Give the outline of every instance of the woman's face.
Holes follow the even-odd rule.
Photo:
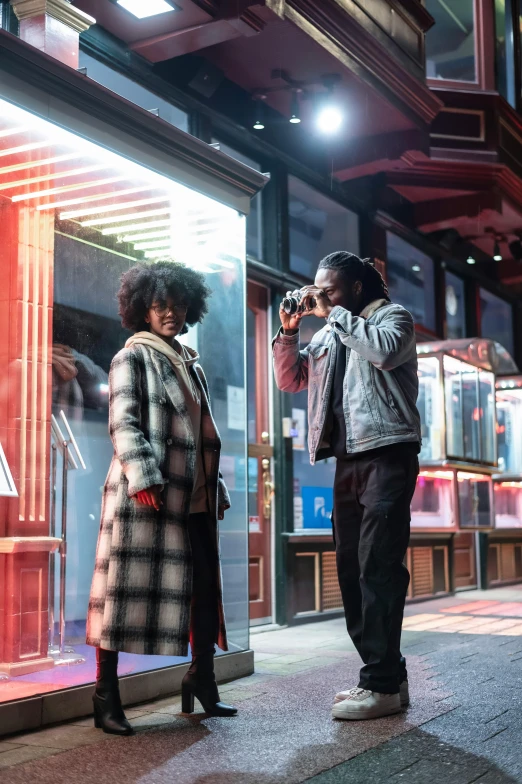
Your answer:
[[[187,307],[180,302],[176,302],[169,297],[166,301],[154,301],[145,318],[146,322],[150,325],[150,331],[154,334],[168,341],[172,341],[182,330],[184,326],[187,312]]]

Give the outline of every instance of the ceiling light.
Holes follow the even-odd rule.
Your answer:
[[[157,189],[155,185],[141,186],[115,191],[110,191],[89,196],[84,196],[37,206],[38,211],[67,206],[72,206],[78,204],[87,204],[91,202],[95,202],[104,201],[110,199],[148,191]],[[93,213],[97,210],[93,209],[88,212]],[[99,212],[103,212],[100,208]],[[86,211],[84,214],[88,214]]]
[[[498,241],[495,241],[494,249],[494,253],[493,257],[494,261],[502,261],[502,254],[501,254],[499,245]]]
[[[124,235],[121,239],[122,242],[127,242],[136,243],[143,240],[157,239],[162,238],[166,238],[171,236],[171,230],[166,231],[155,231],[144,233],[140,233]]]
[[[337,132],[342,124],[343,116],[340,110],[336,107],[332,105],[325,105],[319,112],[317,119],[317,126],[322,133],[331,134]]]
[[[421,268],[418,264],[414,264],[412,267],[412,271],[416,273],[421,272]]]
[[[170,233],[169,236],[165,239],[152,242],[147,242],[135,243],[134,246],[135,250],[149,250],[157,248],[170,248],[172,243],[171,244]]]
[[[289,122],[293,124],[297,124],[301,123],[299,101],[297,92],[294,91],[292,94],[291,109],[291,116]]]
[[[165,0],[117,0],[117,4],[132,14],[139,19],[143,19],[169,12],[172,12],[178,9]]]
[[[16,181],[11,181],[1,184],[0,185],[0,190],[5,190],[39,183],[60,178],[66,178],[92,172],[106,168],[104,164],[100,164],[62,172],[56,172],[48,174]]]
[[[112,177],[94,181],[75,184],[37,191],[30,193],[16,195],[10,198],[14,203],[52,195],[90,188],[95,188],[121,181],[126,178],[122,176]],[[43,205],[44,208],[50,205]]]
[[[5,157],[11,155],[32,151],[46,147],[50,147],[51,146],[49,141],[42,141],[38,142],[26,144],[16,147],[0,151],[0,157]]]
[[[470,255],[469,257],[468,255],[467,262],[468,264],[473,265],[476,263],[475,259]]]
[[[264,98],[258,98],[255,102],[255,118],[253,126],[254,130],[262,130],[265,128],[264,119],[265,111],[265,107],[263,102]]]
[[[161,202],[168,201],[169,196],[163,196],[158,198],[144,199],[128,202],[123,201],[115,204],[100,206],[93,205],[92,207],[81,210],[68,211],[60,215],[60,220],[86,216],[90,214],[100,214],[133,208]],[[113,221],[124,219],[122,216],[114,216]],[[117,197],[119,193],[114,193],[113,196]]]
[[[27,161],[9,166],[0,168],[0,175],[16,172],[38,167],[39,168],[44,166],[71,160],[76,159],[81,157],[80,153],[75,152],[43,159]]]

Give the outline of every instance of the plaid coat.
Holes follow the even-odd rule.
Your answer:
[[[139,654],[186,655],[188,650],[192,575],[188,522],[196,459],[196,449],[191,422],[174,368],[166,356],[144,345],[136,345],[118,352],[112,363],[109,379],[109,429],[114,447],[114,454],[104,488],[101,521],[87,621],[87,643],[96,647]],[[221,441],[211,412],[207,384],[202,368],[197,363],[190,369],[201,391],[202,408],[201,437],[210,513],[218,543],[217,505],[230,506],[230,500],[219,469]],[[158,513],[153,507],[137,506],[131,496],[153,485],[164,485],[163,505]],[[216,596],[220,621],[217,643],[221,649],[228,650],[221,593]],[[221,583],[218,545],[215,566]]]

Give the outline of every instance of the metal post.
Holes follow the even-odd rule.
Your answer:
[[[55,553],[51,552],[50,557],[49,594],[49,653],[53,653],[57,652],[54,642],[55,626],[55,568],[56,564]],[[57,468],[57,448],[54,442],[51,446],[51,488],[50,511],[50,537],[56,537],[56,490]]]
[[[60,556],[60,617],[59,621],[60,631],[60,654],[63,655],[65,651],[65,612],[66,590],[66,564],[67,532],[67,496],[68,474],[69,444],[67,440],[64,440],[63,445],[62,491],[62,514],[61,533]]]

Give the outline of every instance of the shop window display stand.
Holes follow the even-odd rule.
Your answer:
[[[63,409],[60,415],[66,434],[65,436],[56,417],[52,414],[51,423],[51,433],[52,437],[51,452],[51,480],[50,533],[51,537],[56,537],[56,486],[58,462],[58,452],[62,458],[61,534],[61,542],[58,550],[60,558],[59,615],[58,645],[55,640],[55,553],[50,553],[49,604],[49,654],[54,660],[55,665],[72,665],[84,663],[86,659],[79,654],[71,647],[65,644],[66,575],[67,555],[67,513],[68,491],[68,474],[70,470],[86,469],[86,466]]]

